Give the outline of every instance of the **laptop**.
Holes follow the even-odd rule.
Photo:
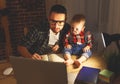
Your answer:
[[[20,57],[10,56],[10,62],[12,65],[14,73],[14,75],[17,81],[17,84],[68,84],[67,76],[66,65],[64,63],[56,62],[45,61],[35,60],[27,58]]]

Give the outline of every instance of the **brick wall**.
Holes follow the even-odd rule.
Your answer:
[[[24,33],[24,29],[25,27],[29,28],[35,23],[41,20],[42,17],[44,19],[46,17],[45,6],[45,0],[32,0],[34,1],[30,0],[6,0],[6,6],[9,12],[8,11],[7,17],[8,15],[9,29],[10,35],[10,39],[12,50],[12,55],[19,55],[19,54],[16,49],[17,47],[17,45]],[[0,49],[0,56],[2,53],[1,46]]]
[[[4,30],[1,24],[1,21],[0,24],[0,60],[5,59],[6,59],[5,55],[6,53],[5,50],[6,52],[5,43],[5,37]],[[1,14],[0,16],[0,21],[1,19]]]

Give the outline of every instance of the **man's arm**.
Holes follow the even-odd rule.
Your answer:
[[[17,48],[18,51],[23,57],[32,58],[32,54],[30,53],[26,47],[22,46],[19,45]]]
[[[41,60],[42,58],[39,54],[35,53],[32,55],[28,50],[26,47],[22,46],[19,45],[17,48],[18,52],[24,57],[30,58],[38,60]]]

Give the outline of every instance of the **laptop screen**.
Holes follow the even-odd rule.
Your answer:
[[[67,79],[67,75],[66,66],[64,63],[56,62],[50,62],[46,61],[34,60],[28,58],[18,57],[10,56],[10,61],[12,65],[14,71],[14,75],[17,81],[17,84],[66,84],[68,83]]]

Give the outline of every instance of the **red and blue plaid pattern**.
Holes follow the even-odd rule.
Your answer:
[[[79,43],[82,44],[87,43],[88,46],[92,47],[92,38],[93,40],[92,35],[89,30],[88,32],[87,30],[86,34],[83,30],[82,32],[79,33],[81,34],[75,35],[70,32],[67,33],[64,39],[64,45],[67,46],[69,44],[75,44]]]

